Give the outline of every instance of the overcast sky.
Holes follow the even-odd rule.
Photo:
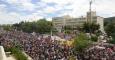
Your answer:
[[[33,21],[38,19],[43,18],[51,19],[53,17],[67,15],[73,16],[74,17],[85,16],[87,11],[89,11],[89,0],[0,0],[0,24],[10,24],[22,21],[22,20],[25,21],[25,20],[28,21]],[[92,10],[97,12],[98,17],[99,16],[106,17],[110,17],[115,16],[115,0],[95,0],[92,6]]]

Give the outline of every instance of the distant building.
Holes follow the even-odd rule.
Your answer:
[[[86,21],[86,18],[81,17],[83,18],[74,18],[67,15],[66,16],[58,17],[56,17],[52,19],[54,27],[59,31],[61,31],[61,29],[65,26],[71,26],[73,28],[77,28],[77,26],[81,26],[83,23],[84,22]]]
[[[74,18],[69,16],[69,15],[64,16],[60,17],[56,17],[52,18],[52,20],[54,27],[55,28],[60,32],[64,26],[71,26],[73,28],[77,28],[78,26],[82,26],[84,22],[92,22],[96,23],[100,25],[100,30],[103,31],[104,31],[103,24],[105,23],[103,22],[104,18],[96,15],[96,12],[92,11],[91,13],[89,12],[87,12],[87,16],[85,17]]]
[[[88,12],[87,13],[87,22],[92,22],[96,23],[100,25],[100,29],[103,33],[104,29],[104,18],[99,16],[97,16],[95,11],[90,12],[92,13]]]

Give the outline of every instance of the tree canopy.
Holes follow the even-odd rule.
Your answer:
[[[47,21],[46,19],[41,19],[39,20],[35,22],[36,21],[32,22],[22,22],[14,24],[13,23],[13,27],[14,27],[18,30],[22,30],[22,31],[30,33],[34,32],[41,33],[48,33],[52,30],[50,29],[53,29],[53,26],[51,21]]]
[[[86,48],[90,45],[90,41],[91,42],[88,38],[84,33],[79,33],[81,34],[77,36],[74,40],[74,46],[76,51],[81,52],[84,50],[86,49],[84,48]]]
[[[105,25],[105,30],[108,35],[110,36],[115,35],[112,33],[115,33],[115,23],[109,23],[106,27]]]
[[[93,33],[98,30],[99,30],[100,26],[98,25],[100,24],[92,23],[85,22],[83,25],[83,29],[82,27],[83,32],[88,33]]]
[[[115,23],[109,23],[105,26],[105,30],[108,36],[112,36],[113,39],[109,42],[112,43],[114,43],[115,45]]]

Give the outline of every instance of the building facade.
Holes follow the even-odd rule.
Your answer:
[[[100,30],[103,31],[104,30],[103,27],[103,22],[104,18],[96,15],[96,12],[90,12],[92,13],[88,12],[87,11],[87,16],[85,17],[74,18],[69,16],[69,15],[64,16],[60,17],[56,17],[52,18],[52,20],[54,27],[55,28],[60,32],[64,26],[71,26],[73,28],[77,28],[78,26],[82,26],[84,22],[92,22],[96,23],[100,25]]]

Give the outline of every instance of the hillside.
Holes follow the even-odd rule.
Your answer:
[[[109,18],[104,18],[104,26],[107,26],[108,24],[115,23],[115,17],[107,17]]]
[[[107,17],[109,18],[104,18],[104,22],[111,22],[109,23],[114,22],[115,22],[115,17]]]

